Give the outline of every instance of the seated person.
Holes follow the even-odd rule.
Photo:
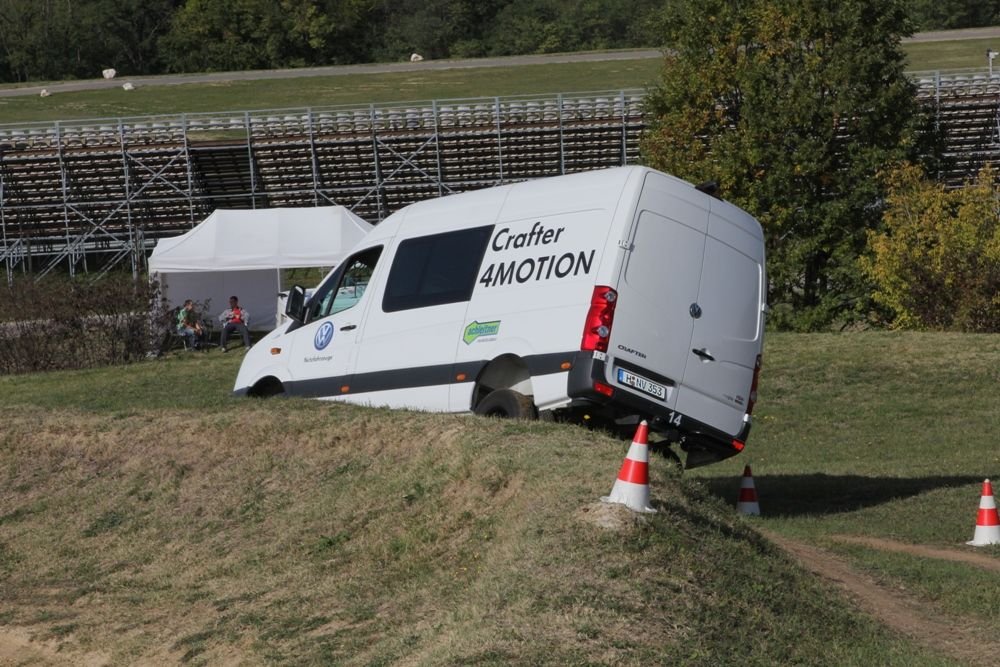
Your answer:
[[[183,307],[177,312],[176,327],[177,332],[186,339],[188,349],[199,349],[204,341],[205,333],[194,310],[194,303],[190,298],[184,302]]]
[[[233,331],[238,331],[242,338],[245,347],[250,348],[249,330],[248,332],[249,315],[247,311],[240,306],[236,296],[229,297],[229,308],[220,314],[219,319],[223,326],[220,337],[220,345],[222,352],[227,352],[226,344],[230,333]]]

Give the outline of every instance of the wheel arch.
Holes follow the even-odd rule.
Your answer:
[[[499,356],[490,361],[478,374],[472,394],[470,409],[475,410],[476,406],[491,392],[500,389],[510,389],[526,396],[533,396],[532,378],[527,364],[519,355],[507,353]]]
[[[257,380],[247,391],[247,396],[257,398],[266,398],[283,394],[285,393],[284,385],[280,379],[273,375],[265,375]]]

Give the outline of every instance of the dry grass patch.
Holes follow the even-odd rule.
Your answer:
[[[679,479],[665,460],[652,461],[653,500],[660,512],[637,519],[615,507],[594,505],[609,490],[628,444],[575,428],[289,401],[235,401],[225,410],[174,409],[95,412],[0,408],[0,573],[0,624],[27,628],[38,638],[55,642],[63,654],[104,651],[112,663],[189,664],[717,664],[738,658],[761,664],[828,664],[825,645],[830,630],[862,638],[833,651],[846,664],[861,664],[856,655],[910,660],[914,655],[832,599],[702,487]]]

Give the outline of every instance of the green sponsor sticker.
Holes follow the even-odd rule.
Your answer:
[[[500,328],[501,320],[482,323],[474,321],[467,326],[464,331],[463,341],[467,344],[470,344],[480,337],[487,336],[493,336],[497,334]]]

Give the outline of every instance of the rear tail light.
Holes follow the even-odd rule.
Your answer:
[[[608,286],[595,286],[593,293],[591,303],[586,320],[581,345],[581,350],[607,352],[617,299],[617,292]]]
[[[596,392],[609,398],[613,396],[615,390],[611,386],[606,384],[599,381],[593,381],[593,387]]]
[[[746,414],[752,414],[757,398],[758,384],[762,363],[762,359],[761,355],[757,355],[755,365],[750,393],[747,405]]]

